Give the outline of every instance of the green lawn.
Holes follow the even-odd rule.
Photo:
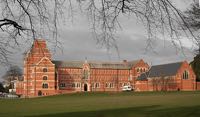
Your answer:
[[[29,99],[0,99],[0,117],[19,117],[23,116],[32,117],[34,116],[39,117],[74,117],[78,116],[85,117],[171,117],[169,116],[178,117],[200,117],[200,92],[144,92],[140,93],[128,92],[124,92],[120,93],[81,93],[62,95],[56,96],[35,98]]]

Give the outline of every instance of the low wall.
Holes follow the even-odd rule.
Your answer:
[[[135,91],[148,91],[149,90],[148,87],[148,81],[136,81],[135,88],[136,88]]]

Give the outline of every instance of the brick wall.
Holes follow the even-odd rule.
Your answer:
[[[199,90],[200,90],[200,82],[197,82],[196,85],[196,89]]]
[[[196,90],[196,76],[189,64],[185,61],[184,61],[181,66],[181,67],[178,71],[176,76],[176,80],[178,84],[177,84],[179,89],[185,91],[189,91]],[[188,78],[189,79],[185,79],[184,80],[183,75],[185,71],[187,71],[189,75]]]
[[[135,91],[149,91],[150,90],[148,86],[148,81],[136,81],[135,86]]]
[[[59,84],[61,92],[72,91],[84,91],[84,87],[87,86],[87,91],[122,91],[123,86],[127,85],[131,85],[134,89],[135,81],[135,77],[144,72],[144,70],[143,69],[148,70],[148,65],[142,60],[141,60],[131,69],[114,69],[108,68],[110,69],[96,68],[90,68],[90,67],[87,63],[83,64],[83,67],[81,68],[69,68],[65,67],[57,68],[58,74]],[[84,70],[88,71],[88,78],[83,78],[83,76]],[[141,70],[137,71],[137,69],[142,69],[142,72]],[[63,88],[62,85],[65,85]]]

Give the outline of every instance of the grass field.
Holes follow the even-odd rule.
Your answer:
[[[56,96],[35,98],[29,99],[0,99],[0,117],[19,117],[23,116],[32,117],[74,117],[78,116],[85,117],[172,117],[170,116],[177,117],[200,117],[200,92],[144,92],[140,93],[128,92],[124,92],[120,93],[83,93],[69,94]]]

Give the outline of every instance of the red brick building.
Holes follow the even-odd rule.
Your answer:
[[[35,40],[33,45],[29,52],[28,51],[24,59],[24,78],[23,82],[19,82],[17,85],[17,94],[20,94],[24,96],[30,96],[28,97],[43,95],[52,95],[62,93],[82,91],[121,91],[122,86],[126,85],[130,85],[134,87],[135,82],[137,77],[142,73],[148,71],[149,65],[142,60],[131,61],[113,62],[86,61],[51,61],[51,54],[48,49],[44,40]]]
[[[182,61],[184,62],[180,62],[167,64],[152,66],[148,72],[141,74],[142,75],[138,77],[136,83],[137,91],[178,91],[180,90],[185,91],[189,91],[196,90],[196,77],[192,69],[186,61]]]
[[[24,78],[23,83],[18,83],[18,86],[23,86],[21,87],[16,89],[18,89],[17,93],[20,94],[22,94],[24,96],[29,96],[48,95],[55,94],[56,92],[56,87],[57,83],[55,79],[55,66],[51,61],[51,55],[46,45],[46,42],[43,40],[35,40],[33,45],[29,52],[26,53],[24,60]]]
[[[123,86],[128,85],[132,85],[130,86],[134,87],[135,81],[138,76],[148,70],[149,66],[142,60],[135,60],[137,61],[133,61],[127,62],[128,61],[118,62],[112,62],[82,61],[53,61],[53,62],[56,66],[56,71],[59,87],[59,91],[61,92],[74,91],[121,91]],[[139,71],[136,70],[139,69]]]
[[[112,62],[90,61],[84,60],[86,61],[53,61],[51,58],[51,54],[48,49],[45,40],[35,40],[31,49],[26,55],[24,59],[24,81],[17,83],[17,93],[24,96],[31,97],[43,95],[52,95],[71,92],[91,91],[89,92],[98,91],[122,91],[122,87],[127,85],[131,86],[139,91],[155,90],[149,85],[150,81],[151,83],[150,78],[146,78],[140,77],[148,73],[155,67],[151,67],[149,72],[149,65],[142,60],[143,59],[132,61]],[[177,72],[171,76],[175,79],[177,84],[175,89],[175,85],[173,90],[178,90],[177,87],[179,87],[179,90],[194,90],[195,76],[192,70],[187,62],[183,62]],[[189,73],[187,74],[189,78],[183,80],[182,75],[185,70]]]

